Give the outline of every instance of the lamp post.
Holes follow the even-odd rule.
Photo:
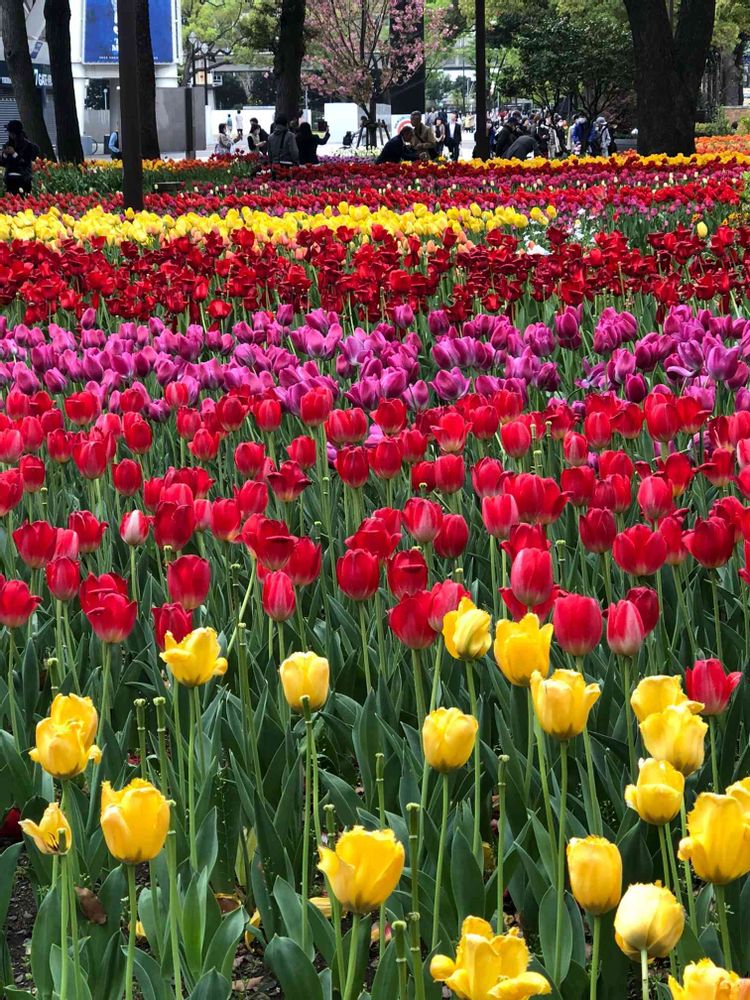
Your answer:
[[[475,155],[482,159],[487,159],[489,155],[489,148],[487,132],[487,97],[486,74],[486,15],[485,0],[475,0],[475,53],[476,71],[475,100],[476,112],[475,135]]]
[[[203,54],[204,72],[204,104],[207,108],[209,103],[208,92],[208,56],[210,49],[210,45],[204,41],[200,47],[201,53]]]
[[[125,207],[138,211],[143,209],[143,167],[142,163],[138,79],[138,57],[136,31],[135,0],[117,0],[118,31],[119,41],[118,68],[121,104],[121,128],[123,179],[123,195]]]
[[[194,115],[194,103],[193,99],[195,76],[195,44],[197,37],[193,31],[188,37],[189,47],[184,69],[185,107],[185,155],[187,160],[194,159],[196,155],[195,142]]]

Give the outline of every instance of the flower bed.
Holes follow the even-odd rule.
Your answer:
[[[28,980],[13,954],[17,987],[51,997],[186,996],[220,998],[258,987],[266,969],[286,997],[456,998],[669,996],[741,998],[747,990],[750,829],[746,661],[750,658],[750,319],[745,318],[750,230],[741,223],[742,157],[714,157],[384,169],[361,163],[242,180],[232,192],[153,196],[139,217],[82,194],[54,209],[45,193],[0,215],[0,513],[1,799],[5,836],[27,833],[23,875],[41,900],[31,936]],[[12,843],[0,857],[0,918],[4,920],[22,847]]]

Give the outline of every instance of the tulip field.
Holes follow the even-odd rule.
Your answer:
[[[275,176],[245,160],[233,180],[224,162],[167,166],[182,189],[147,195],[143,213],[124,212],[117,192],[95,178],[114,167],[45,168],[35,196],[0,200],[0,993],[10,1000],[228,1000],[231,996],[301,1000],[750,999],[750,234],[745,187],[750,157],[718,143],[695,156],[382,166],[341,160]]]

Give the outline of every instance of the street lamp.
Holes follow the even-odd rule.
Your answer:
[[[204,69],[204,105],[207,107],[209,103],[208,94],[208,56],[210,49],[210,45],[204,41],[200,46],[200,50],[203,55]]]
[[[486,66],[486,11],[485,0],[475,0],[475,56],[476,68],[475,103],[476,111],[475,134],[475,155],[481,159],[487,159],[489,154],[489,146],[487,132],[487,105]]]

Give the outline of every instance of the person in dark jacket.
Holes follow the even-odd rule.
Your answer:
[[[511,159],[526,159],[531,155],[536,156],[540,156],[540,148],[538,143],[532,135],[526,134],[522,134],[515,140],[505,154],[504,158]]]
[[[330,134],[326,122],[320,122],[321,128],[325,128],[325,134],[321,137],[312,133],[311,126],[306,122],[301,122],[296,137],[300,164],[318,164],[319,160],[317,152],[318,146],[327,144]]]
[[[455,113],[451,113],[448,124],[446,128],[446,136],[445,144],[450,152],[451,158],[455,163],[459,158],[462,139],[462,128]]]
[[[287,117],[283,115],[277,115],[273,130],[267,142],[267,154],[272,167],[276,165],[290,166],[299,164],[299,153],[294,133],[290,129]]]
[[[407,125],[402,128],[400,132],[385,143],[377,159],[376,163],[399,163],[405,160],[411,161],[419,159],[419,155],[411,144],[413,137],[413,128]]]
[[[521,114],[517,111],[513,111],[507,119],[496,135],[493,152],[495,157],[502,158],[506,157],[508,151],[518,137],[524,134]]]
[[[268,139],[268,133],[260,126],[257,117],[250,118],[250,128],[247,140],[248,148],[250,152],[265,152],[266,146]]]
[[[39,148],[26,137],[21,122],[17,120],[10,120],[7,125],[8,138],[0,153],[0,164],[5,170],[5,185],[6,193],[24,195],[30,193],[32,188],[33,162],[39,155]]]

